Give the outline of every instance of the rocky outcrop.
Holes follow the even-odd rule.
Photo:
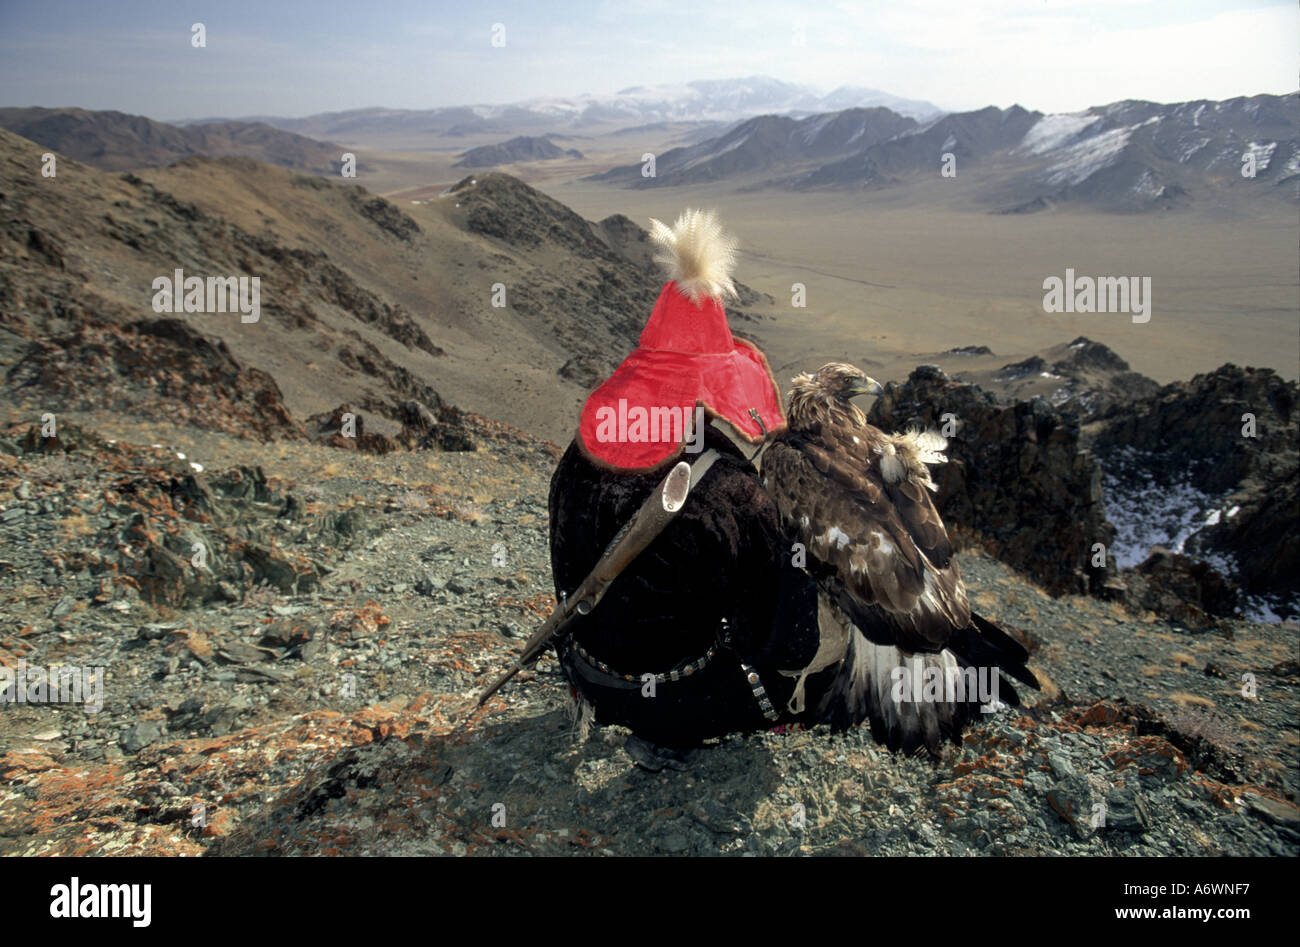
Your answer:
[[[1186,545],[1188,550],[1197,553],[1232,557],[1238,580],[1246,592],[1289,596],[1294,602],[1300,577],[1300,535],[1297,531],[1297,516],[1300,511],[1300,483],[1294,473],[1258,487],[1249,486],[1230,497],[1229,502],[1240,500],[1238,514],[1232,517],[1221,516],[1218,521],[1190,537]]]
[[[1056,346],[1018,362],[1003,365],[988,380],[991,387],[1009,399],[1028,400],[1039,394],[1060,410],[1073,412],[1085,423],[1107,416],[1126,407],[1136,400],[1154,397],[1160,387],[1154,380],[1132,371],[1129,364],[1106,345],[1081,336],[1068,343]]]
[[[1164,474],[1176,475],[1190,468],[1197,486],[1209,493],[1223,492],[1252,479],[1261,485],[1295,473],[1297,456],[1297,402],[1300,391],[1295,382],[1287,382],[1270,369],[1245,368],[1227,364],[1214,371],[1164,386],[1148,401],[1132,401],[1123,412],[1116,412],[1094,439],[1096,450],[1104,456],[1120,446],[1145,452]]]
[[[1195,630],[1216,626],[1217,620],[1232,615],[1238,603],[1237,588],[1208,563],[1172,552],[1162,547],[1155,547],[1148,558],[1132,570],[1123,572],[1127,603],[1138,609],[1148,609],[1176,624]]]
[[[144,319],[122,326],[90,322],[48,339],[35,340],[7,374],[4,385],[9,395],[38,401],[46,399],[60,410],[115,410],[147,417],[164,414],[177,421],[198,427],[263,440],[301,436],[301,428],[291,417],[275,379],[263,371],[241,365],[222,341],[204,335],[176,318]]]
[[[311,416],[307,421],[308,434],[313,440],[335,448],[364,451],[383,455],[397,449],[398,445],[393,439],[384,435],[366,432],[364,417],[348,404],[343,404],[330,411]]]
[[[412,450],[435,449],[446,451],[473,451],[478,446],[468,424],[468,417],[460,411],[439,401],[433,409],[418,401],[408,400],[398,405],[397,419],[402,425],[402,432],[398,439],[403,445]]]
[[[950,462],[931,471],[938,486],[937,504],[946,524],[983,540],[995,555],[1022,570],[1053,592],[1097,592],[1114,574],[1113,560],[1108,554],[1103,565],[1093,565],[1095,543],[1109,547],[1114,530],[1104,516],[1099,463],[1082,447],[1078,419],[1054,408],[1041,398],[1005,405],[975,385],[955,382],[935,366],[920,366],[901,384],[890,383],[869,414],[870,422],[891,432],[915,424],[948,434]]]
[[[410,243],[415,235],[421,233],[419,226],[413,219],[390,202],[379,196],[370,197],[368,192],[364,188],[358,187],[347,191],[349,201],[361,215],[367,218],[383,231],[406,243]]]

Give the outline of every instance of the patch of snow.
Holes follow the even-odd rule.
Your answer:
[[[1046,170],[1047,182],[1054,185],[1077,185],[1117,161],[1130,139],[1135,126],[1126,126],[1095,135],[1063,150],[1060,159]]]
[[[923,124],[905,130],[894,136],[891,140],[898,140],[916,136],[924,133],[936,126],[944,118],[941,116]]]
[[[1189,474],[1178,480],[1157,482],[1151,471],[1152,466],[1141,452],[1127,448],[1114,451],[1103,465],[1103,485],[1107,517],[1117,530],[1111,549],[1120,568],[1133,567],[1146,559],[1152,546],[1160,545],[1182,554],[1189,538],[1207,525],[1209,511],[1217,512],[1224,498],[1209,495],[1193,486]]]
[[[1090,112],[1081,113],[1063,113],[1046,115],[1032,126],[1021,141],[1021,147],[1032,154],[1040,154],[1059,147],[1082,133],[1101,119]]]
[[[942,145],[940,150],[944,152],[948,152],[957,145],[958,141],[955,135],[950,133],[947,137]]]
[[[1278,624],[1285,620],[1272,610],[1267,599],[1260,597],[1246,597],[1247,604],[1240,609],[1241,616],[1248,621],[1263,623]]]
[[[690,168],[702,162],[710,160],[716,157],[739,148],[747,142],[755,134],[752,128],[744,134],[737,137],[737,139],[729,143],[723,148],[705,153],[698,158],[682,166],[685,168]]]
[[[1252,141],[1243,156],[1253,155],[1257,172],[1267,169],[1278,144],[1276,141],[1264,143]]]
[[[805,145],[811,144],[814,139],[825,129],[827,125],[837,117],[837,113],[830,113],[814,120],[804,132],[802,137]]]
[[[1149,168],[1144,170],[1132,189],[1137,194],[1150,197],[1159,197],[1164,191],[1164,186],[1160,184],[1158,178],[1152,170]]]
[[[1204,137],[1199,142],[1184,149],[1177,159],[1179,163],[1186,163],[1193,156],[1209,144],[1213,140],[1209,137]]]
[[[1279,178],[1284,179],[1300,173],[1300,150],[1297,150],[1283,167],[1283,171]]]
[[[1241,507],[1225,505],[1223,497],[1211,496],[1193,487],[1189,473],[1179,480],[1155,479],[1146,455],[1129,447],[1112,452],[1103,468],[1103,485],[1107,518],[1117,529],[1111,549],[1119,568],[1131,568],[1146,559],[1152,546],[1157,545],[1202,560],[1228,579],[1237,581],[1239,565],[1229,553],[1187,553],[1186,544],[1195,533],[1238,515]],[[1300,617],[1300,602],[1267,596],[1243,596],[1238,610],[1239,616],[1248,621],[1275,623]]]

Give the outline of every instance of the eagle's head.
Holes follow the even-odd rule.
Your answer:
[[[857,406],[850,402],[853,397],[864,394],[878,395],[883,392],[882,386],[855,366],[840,361],[825,365],[815,373],[801,373],[792,380],[792,387],[789,393],[788,416],[791,427],[797,428],[814,421],[826,422],[838,420],[860,426],[866,423],[865,416]]]

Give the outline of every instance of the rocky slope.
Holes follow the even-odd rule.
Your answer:
[[[368,454],[329,447],[265,443],[107,414],[77,414],[56,447],[16,418],[0,451],[0,643],[6,664],[107,667],[102,711],[71,704],[5,704],[0,712],[0,851],[16,854],[1277,854],[1298,852],[1295,627],[1229,622],[1219,631],[1189,634],[1153,615],[1084,597],[1056,598],[974,550],[960,558],[976,606],[1029,642],[1045,689],[1026,712],[990,715],[939,765],[883,754],[863,729],[833,737],[820,729],[727,738],[691,757],[685,770],[649,775],[634,766],[615,727],[579,742],[566,715],[567,692],[548,657],[473,716],[473,694],[496,674],[551,605],[544,498],[555,448],[518,435],[485,430],[477,452]],[[210,576],[189,563],[192,541],[210,546]]]
[[[166,169],[114,176],[63,157],[53,180],[40,176],[42,146],[0,130],[0,371],[9,372],[20,360],[58,357],[27,351],[34,343],[87,330],[109,337],[142,320],[168,318],[223,343],[239,369],[272,376],[293,416],[303,418],[350,402],[377,415],[378,433],[397,433],[400,403],[436,397],[554,438],[564,438],[584,396],[633,346],[661,285],[643,229],[624,217],[592,223],[513,178],[495,174],[467,178],[440,199],[404,210],[356,186],[293,173],[241,158],[188,158]],[[261,312],[250,322],[231,312],[156,312],[154,280],[172,277],[178,268],[185,277],[259,279]],[[36,363],[30,361],[9,386],[31,382]],[[746,292],[745,305],[763,304],[765,298]]]

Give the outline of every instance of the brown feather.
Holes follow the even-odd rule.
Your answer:
[[[842,395],[844,388],[865,377],[851,366],[831,365],[815,375],[799,375],[790,394],[789,429],[770,446],[763,459],[763,477],[776,502],[786,529],[833,578],[845,598],[841,603],[868,636],[874,633],[909,650],[936,652],[970,622],[970,609],[947,532],[930,496],[932,488],[921,450],[943,441],[917,441],[915,435],[889,435],[867,423],[861,412]]]

